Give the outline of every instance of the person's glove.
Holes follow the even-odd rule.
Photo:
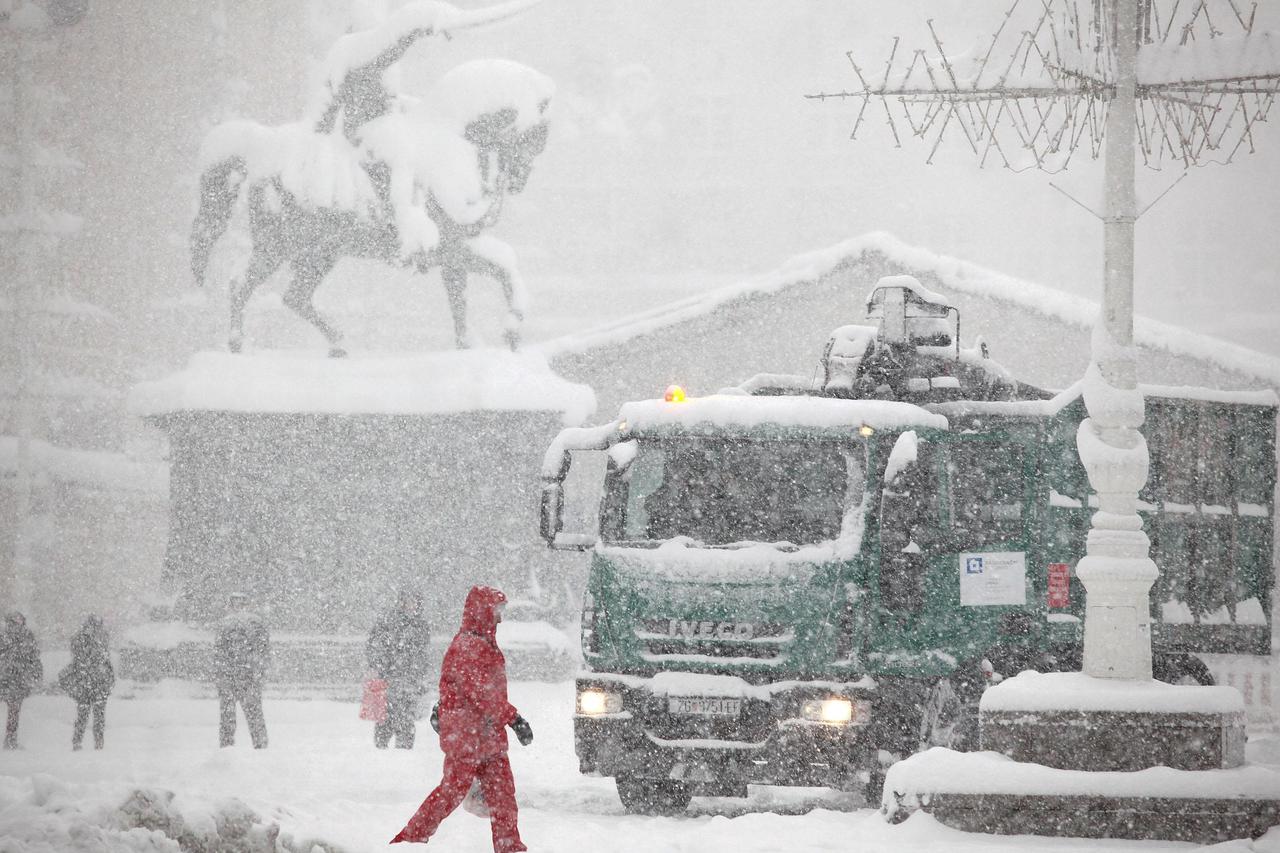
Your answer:
[[[533,731],[528,721],[518,714],[513,721],[509,724],[521,745],[526,746],[530,744],[533,738]]]
[[[432,709],[429,720],[432,729],[438,734],[440,729],[439,718],[439,703],[437,702]]]

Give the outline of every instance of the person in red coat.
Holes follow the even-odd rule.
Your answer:
[[[443,820],[463,801],[474,780],[478,780],[489,811],[495,853],[511,853],[528,850],[519,837],[513,775],[507,754],[506,727],[510,726],[524,746],[532,741],[532,728],[508,701],[505,660],[496,642],[496,628],[507,599],[499,589],[478,585],[470,590],[465,602],[461,626],[443,659],[439,685],[438,728],[441,747],[445,754],[443,778],[392,842],[427,842]]]

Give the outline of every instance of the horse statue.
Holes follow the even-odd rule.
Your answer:
[[[293,275],[282,300],[290,309],[316,327],[328,342],[330,357],[346,356],[340,331],[314,308],[312,295],[341,258],[374,258],[424,274],[439,266],[451,310],[457,347],[467,348],[466,285],[470,273],[490,277],[500,285],[507,307],[503,333],[510,348],[517,349],[524,308],[524,288],[510,246],[484,232],[498,220],[505,197],[524,190],[535,158],[544,150],[548,131],[546,114],[554,88],[547,77],[521,64],[504,60],[476,60],[459,65],[441,77],[424,100],[388,96],[381,76],[416,39],[459,26],[499,19],[530,4],[521,1],[492,8],[486,19],[444,4],[417,2],[405,7],[400,17],[377,31],[346,35],[330,52],[331,75],[318,120],[272,127],[246,121],[227,122],[211,131],[202,148],[199,210],[191,234],[192,270],[198,284],[205,281],[212,249],[244,199],[252,248],[244,272],[230,283],[230,351],[242,349],[245,306],[255,289],[287,262]]]

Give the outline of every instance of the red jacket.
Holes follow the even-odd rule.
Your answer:
[[[453,640],[443,660],[439,685],[440,745],[446,754],[455,759],[482,761],[508,750],[506,728],[517,716],[517,710],[508,702],[505,660],[495,641],[499,605],[506,603],[506,596],[498,589],[477,585],[471,589],[466,599],[460,630]]]

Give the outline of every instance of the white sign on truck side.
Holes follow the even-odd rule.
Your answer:
[[[1026,571],[1025,552],[973,552],[960,554],[958,560],[960,591],[960,602],[962,606],[1026,605]]]

